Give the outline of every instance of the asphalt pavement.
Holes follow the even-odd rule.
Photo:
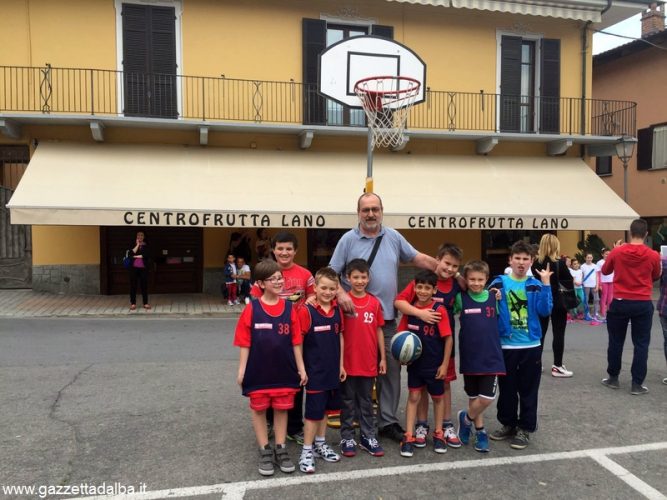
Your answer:
[[[606,367],[606,330],[604,325],[572,324],[567,329],[565,363],[575,373],[572,379],[555,379],[549,375],[552,358],[548,333],[540,395],[539,428],[527,450],[511,450],[506,442],[492,442],[490,454],[479,454],[469,446],[437,456],[430,447],[418,451],[411,460],[399,456],[397,444],[383,440],[387,455],[378,459],[363,453],[335,464],[318,462],[315,475],[277,473],[267,480],[256,472],[256,447],[246,401],[235,382],[238,352],[232,345],[235,318],[240,309],[221,304],[220,311],[193,313],[195,306],[170,305],[170,312],[107,312],[108,304],[69,304],[69,313],[43,303],[34,315],[5,313],[9,299],[0,291],[0,420],[3,424],[0,439],[0,495],[5,498],[73,498],[94,496],[98,493],[133,493],[125,498],[322,498],[376,499],[445,497],[450,498],[583,498],[592,499],[667,498],[667,386],[660,382],[667,375],[661,327],[655,316],[646,383],[651,392],[641,396],[630,395],[631,342],[628,336],[621,378],[621,389],[614,391],[599,384]],[[467,404],[460,379],[452,384],[454,412]],[[487,428],[497,429],[494,405],[487,411]],[[13,291],[15,301],[37,300],[33,291],[18,299]],[[298,446],[288,444],[293,460],[298,458]],[[328,440],[338,442],[337,432],[329,429]],[[126,296],[113,298],[125,310]],[[7,486],[35,489],[9,492]]]

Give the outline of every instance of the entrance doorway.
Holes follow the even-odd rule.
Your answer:
[[[101,227],[101,293],[106,294],[129,294],[129,274],[122,264],[122,259],[127,249],[133,246],[137,231],[144,230],[151,257],[148,288],[150,293],[201,293],[203,276],[203,228],[131,227]]]

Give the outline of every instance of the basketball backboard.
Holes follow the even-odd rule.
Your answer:
[[[414,103],[423,102],[426,82],[426,65],[418,55],[406,46],[389,39],[371,35],[348,38],[332,45],[319,55],[319,93],[337,102],[351,107],[360,108],[361,103],[354,89],[357,82],[365,78],[377,76],[408,77],[415,79],[421,84]]]

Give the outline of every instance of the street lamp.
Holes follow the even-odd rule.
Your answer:
[[[628,198],[628,186],[627,169],[629,160],[632,158],[637,140],[635,137],[624,135],[615,143],[616,156],[622,161],[624,170],[623,187],[624,200],[627,204]]]

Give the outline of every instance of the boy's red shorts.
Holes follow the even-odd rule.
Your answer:
[[[450,382],[457,379],[456,371],[455,366],[455,358],[451,357],[450,358],[446,374],[445,377],[445,382]]]
[[[247,395],[250,400],[249,405],[252,410],[257,411],[263,411],[272,408],[275,410],[288,410],[293,408],[296,391],[295,389],[267,389],[263,390],[255,391]]]

